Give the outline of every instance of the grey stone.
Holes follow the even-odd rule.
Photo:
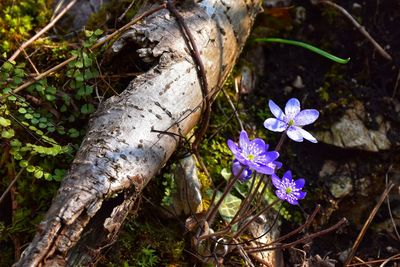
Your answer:
[[[191,156],[189,156],[180,160],[176,165],[173,171],[173,173],[176,185],[176,192],[174,192],[172,196],[173,202],[169,209],[176,215],[189,215],[193,214],[197,212],[201,206],[202,201],[201,190],[201,185],[198,178],[197,169],[195,159]]]
[[[390,149],[391,144],[386,134],[390,128],[390,123],[383,121],[382,117],[378,116],[374,120],[379,123],[379,130],[372,130],[367,128],[364,123],[366,116],[364,107],[362,103],[358,101],[355,101],[352,108],[348,109],[342,117],[335,123],[331,127],[329,131],[315,133],[318,140],[322,142],[340,147],[347,148],[358,149],[375,152]]]
[[[351,193],[353,189],[353,186],[351,176],[351,171],[349,170],[350,166],[346,164],[347,165],[339,165],[333,161],[329,160],[324,163],[320,172],[319,171],[319,176],[322,180],[326,180],[328,184],[329,190],[333,197],[337,199],[343,198]]]

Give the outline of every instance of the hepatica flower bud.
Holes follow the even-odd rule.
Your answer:
[[[319,112],[314,109],[306,109],[301,111],[300,107],[300,103],[298,99],[292,97],[286,104],[285,108],[285,112],[271,100],[269,102],[269,107],[272,113],[276,118],[268,118],[264,123],[264,127],[268,129],[275,132],[281,132],[286,131],[288,137],[297,142],[301,142],[305,139],[313,143],[317,143],[317,141],[309,132],[305,131],[302,127],[310,124],[316,121],[319,116]]]
[[[269,175],[274,173],[275,168],[279,167],[283,164],[274,160],[279,157],[279,153],[275,151],[268,151],[269,145],[265,143],[262,139],[257,138],[253,140],[249,140],[248,136],[246,131],[241,131],[239,141],[239,145],[232,141],[233,140],[228,140],[227,144],[230,149],[235,157],[235,159],[243,165],[248,167],[260,173]]]
[[[235,177],[239,175],[238,179],[240,180],[238,181],[244,182],[248,181],[251,177],[252,172],[251,169],[246,166],[241,164],[237,159],[235,159],[232,164],[232,173]]]
[[[305,182],[305,180],[303,179],[299,179],[295,181],[292,179],[292,175],[291,171],[287,171],[283,176],[281,180],[276,174],[271,175],[273,185],[277,188],[276,193],[277,197],[288,202],[293,205],[297,205],[298,204],[298,200],[302,199],[306,196],[306,192],[301,191],[304,186]]]

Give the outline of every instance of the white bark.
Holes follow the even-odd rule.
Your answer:
[[[195,126],[201,115],[202,93],[196,69],[175,19],[167,10],[163,10],[144,20],[142,24],[136,25],[114,45],[112,53],[117,53],[123,47],[133,42],[141,48],[136,52],[146,60],[158,60],[157,64],[147,72],[133,80],[121,95],[112,97],[103,103],[91,119],[88,132],[66,178],[64,180],[32,243],[26,249],[16,266],[85,266],[93,262],[103,246],[109,244],[116,236],[124,219],[145,185],[160,170],[177,147],[179,139],[171,134],[159,134],[151,130],[167,131],[184,136]],[[206,70],[209,90],[219,88],[231,70],[248,36],[255,17],[260,10],[260,0],[204,0],[197,3],[188,3],[178,8],[193,34]]]

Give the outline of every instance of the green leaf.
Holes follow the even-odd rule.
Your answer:
[[[94,32],[95,35],[99,36],[103,34],[103,30],[99,29],[96,29]]]
[[[224,199],[221,205],[218,210],[220,214],[226,222],[230,222],[238,210],[240,206],[242,200],[232,194],[228,194]],[[221,192],[217,192],[217,196],[216,201],[217,201],[221,198],[222,194]]]
[[[34,176],[34,177],[39,179],[43,177],[43,173],[44,174],[42,170],[38,169],[36,171],[35,169]]]
[[[74,77],[76,81],[80,81],[80,82],[84,81],[84,79],[83,75],[80,71],[76,71],[73,76],[74,76]]]
[[[83,31],[85,32],[85,36],[88,37],[92,36],[93,35],[93,31],[87,30]]]
[[[15,135],[15,131],[13,129],[9,129],[7,130],[3,130],[1,134],[1,137],[4,138],[9,139],[13,137]]]
[[[30,165],[28,166],[27,166],[26,170],[29,172],[34,172],[36,170],[35,166]]]
[[[22,114],[24,114],[28,111],[24,108],[22,107],[18,109],[18,112]]]
[[[44,179],[48,180],[48,181],[52,180],[52,178],[51,174],[46,172],[45,174],[44,172]]]
[[[8,61],[6,61],[3,65],[2,67],[4,70],[9,72],[9,71],[13,69],[14,65],[13,67],[13,64]]]
[[[19,162],[19,166],[24,168],[28,166],[29,164],[30,163],[26,160],[22,160]]]
[[[221,174],[223,177],[224,178],[227,180],[231,177],[232,174],[231,173],[228,169],[224,168],[221,170]]]
[[[40,84],[36,84],[35,87],[35,88],[38,92],[42,92],[45,91],[45,87],[44,86]]]
[[[68,134],[71,138],[75,138],[79,136],[79,131],[78,131],[74,128],[72,128],[68,130]]]
[[[16,101],[17,99],[15,96],[11,95],[10,96],[9,95],[7,99],[11,101]]]
[[[0,116],[0,126],[6,127],[11,125],[11,121],[5,118]]]
[[[53,101],[57,98],[55,96],[50,94],[46,94],[45,97],[47,101]]]
[[[50,94],[55,95],[57,91],[57,89],[53,86],[49,86],[48,88],[47,86],[46,92]]]
[[[78,68],[83,68],[84,64],[83,65],[83,61],[79,60],[80,61],[76,61],[74,64],[75,67]]]
[[[350,60],[350,58],[345,59],[337,57],[331,54],[312,45],[305,43],[297,41],[285,39],[277,38],[257,38],[253,40],[256,42],[269,42],[280,43],[298,46],[309,50],[320,55],[329,59],[337,63],[343,64],[347,64]]]
[[[94,112],[95,108],[94,108],[93,104],[84,104],[81,108],[81,113],[84,114],[89,114],[93,112]]]

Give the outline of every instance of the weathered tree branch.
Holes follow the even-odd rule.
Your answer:
[[[177,23],[169,11],[165,9],[145,19],[142,24],[134,26],[113,45],[111,53],[115,61],[123,53],[133,53],[144,62],[152,66],[149,71],[133,80],[121,95],[112,97],[101,104],[98,110],[91,118],[88,132],[65,179],[62,184],[34,239],[24,252],[16,266],[86,266],[94,261],[103,247],[109,244],[116,236],[125,218],[134,205],[144,187],[155,174],[160,170],[177,147],[179,142],[177,136],[184,136],[193,128],[200,118],[203,98],[196,65],[188,50]],[[219,88],[231,70],[248,36],[255,17],[260,10],[260,0],[204,0],[197,3],[188,3],[177,7],[193,35],[206,71],[209,91]],[[153,130],[172,132],[176,135],[162,134]]]

